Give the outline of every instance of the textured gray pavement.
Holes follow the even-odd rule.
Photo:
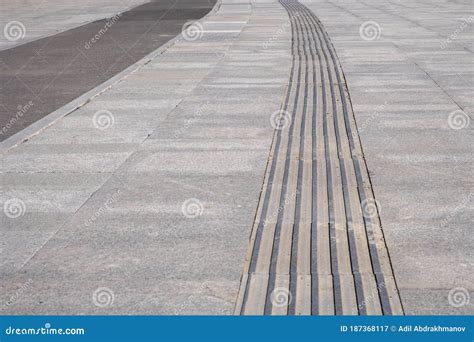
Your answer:
[[[379,1],[375,0],[345,1],[302,0],[319,18],[325,26],[333,42],[344,69],[367,162],[395,274],[406,314],[474,314],[474,250],[473,217],[474,209],[473,152],[474,64],[473,57],[474,9],[471,1],[409,1],[401,0]],[[455,302],[455,293],[467,301]]]
[[[225,0],[203,23],[198,39],[178,39],[166,52],[75,112],[0,157],[0,202],[4,209],[0,219],[0,301],[3,313],[30,314],[229,314],[233,312],[250,233],[261,190],[274,130],[269,121],[285,95],[291,61],[288,14],[277,1]],[[473,207],[472,154],[472,23],[461,25],[472,15],[470,1],[423,2],[419,1],[334,1],[301,1],[318,16],[331,37],[345,74],[393,268],[406,314],[473,314],[474,271],[472,220]],[[376,30],[375,38],[360,26],[369,21]]]
[[[91,102],[2,156],[1,171],[1,201],[10,216],[15,216],[14,205],[19,204],[21,216],[14,218],[1,215],[2,239],[1,302],[5,303],[14,295],[13,304],[3,306],[6,313],[94,313],[201,314],[232,313],[253,217],[257,203],[273,131],[270,121],[271,113],[278,109],[287,84],[290,59],[288,31],[282,33],[283,39],[265,45],[287,18],[285,10],[277,3],[255,3],[226,1],[202,23],[202,36],[195,39],[180,39],[163,54]],[[95,303],[108,295],[113,296],[113,304],[103,307]]]
[[[0,51],[0,142],[29,126],[54,111],[101,84],[168,42],[182,31],[184,25],[190,21],[200,19],[213,8],[216,0],[154,0],[105,19],[99,20],[9,49]]]
[[[253,228],[236,307],[236,314],[255,315],[267,314],[278,315],[403,315],[403,310],[383,235],[370,181],[357,132],[349,95],[334,48],[327,34],[315,15],[305,6],[295,0],[280,0],[290,16],[292,31],[292,65],[287,93],[282,103],[283,123],[275,133],[263,188]]]
[[[1,0],[0,3],[1,10],[0,15],[0,50],[7,49],[40,38],[48,36],[97,20],[105,18],[139,5],[148,2],[148,0],[87,0],[83,1],[71,0],[54,1],[52,0]]]

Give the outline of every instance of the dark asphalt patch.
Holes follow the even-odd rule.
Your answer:
[[[134,8],[117,16],[97,21],[48,37],[37,40],[11,49],[0,51],[0,141],[4,140],[112,77],[159,47],[180,33],[184,24],[188,21],[200,19],[212,9],[217,0],[157,0]]]

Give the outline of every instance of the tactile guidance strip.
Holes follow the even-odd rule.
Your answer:
[[[235,310],[235,314],[258,315],[266,314],[281,315],[355,315],[404,314],[382,230],[377,206],[362,151],[350,100],[341,66],[328,36],[318,19],[308,8],[294,0],[280,0],[281,5],[288,11],[292,34],[292,62],[287,93],[282,105],[279,127],[275,132],[262,193],[258,207]]]

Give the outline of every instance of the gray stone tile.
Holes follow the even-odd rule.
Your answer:
[[[449,127],[449,115],[462,107],[468,116],[466,121],[472,121],[472,55],[466,40],[457,38],[443,46],[447,37],[457,29],[467,12],[467,2],[440,2],[400,1],[328,2],[321,0],[302,0],[319,18],[328,31],[344,69],[365,155],[378,205],[387,243],[406,314],[473,314],[472,303],[459,309],[449,305],[447,298],[449,290],[457,286],[470,288],[473,260],[471,232],[473,210],[471,197],[474,187],[472,181],[472,122],[458,131]],[[360,34],[361,26],[369,21],[380,26],[380,37],[365,41]],[[459,38],[469,36],[471,28],[459,34]]]
[[[405,289],[401,288],[400,292],[404,306],[405,312],[409,315],[472,315],[474,311],[474,306],[471,299],[468,304],[457,307],[450,304],[448,298],[451,289]],[[470,299],[474,296],[474,292],[472,289],[468,291]]]

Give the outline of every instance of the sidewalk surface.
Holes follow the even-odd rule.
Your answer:
[[[147,0],[127,0],[123,1],[107,0],[82,1],[70,0],[65,0],[60,2],[49,0],[1,0],[0,4],[2,11],[0,14],[0,24],[2,28],[8,32],[8,37],[4,32],[0,36],[0,50],[6,49],[43,37],[49,36],[86,23],[112,16],[129,8],[134,7],[147,2]],[[23,35],[25,39],[20,39]]]
[[[132,8],[114,8],[118,11],[98,21],[93,15],[81,17],[92,21],[77,27],[14,47],[0,52],[0,144],[18,132],[35,124],[44,117],[97,87],[167,43],[180,33],[187,23],[200,19],[214,7],[216,0],[154,0]],[[38,24],[20,16],[15,30],[14,22],[7,23],[4,28],[4,35],[21,43],[35,35],[30,32]],[[77,13],[92,11],[86,4],[84,9],[78,8],[72,9]],[[55,19],[52,13],[43,17],[50,19]],[[19,35],[14,33],[25,33],[25,39]],[[50,2],[49,7],[56,7]]]
[[[250,236],[262,190],[275,130],[272,120],[285,99],[292,62],[292,31],[287,10],[277,1],[223,0],[198,25],[197,36],[183,35],[157,57],[84,106],[0,156],[0,201],[4,209],[0,219],[0,299],[2,314],[234,314]],[[353,1],[301,0],[323,24],[334,46],[344,72],[396,282],[405,314],[474,314],[474,265],[472,223],[473,204],[472,157],[473,61],[473,9],[469,1],[435,1],[375,0]]]
[[[473,152],[474,65],[473,60],[474,12],[471,1],[378,1],[374,0],[352,1],[303,1],[323,22],[333,42],[345,72],[365,155],[379,208],[385,236],[406,314],[450,314],[473,313],[474,256],[472,226],[474,202],[474,183],[472,178]],[[378,39],[363,41],[359,30],[363,23],[374,21],[379,25],[381,34]],[[453,308],[453,298],[449,296],[450,290],[464,298],[470,293],[470,303]],[[365,25],[365,39],[371,39],[373,35],[367,27],[374,27],[373,22]]]

